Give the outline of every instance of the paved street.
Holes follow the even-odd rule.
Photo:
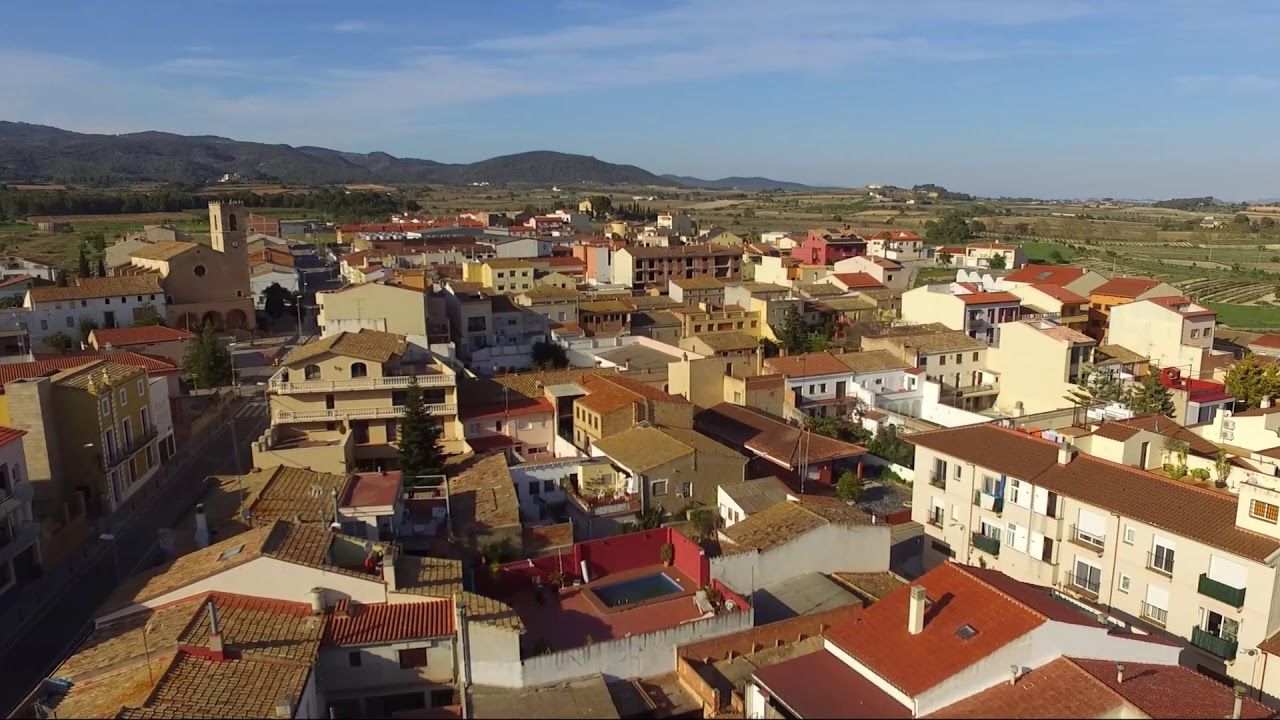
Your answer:
[[[182,449],[172,461],[180,464],[168,480],[140,490],[135,515],[122,527],[115,527],[115,541],[91,540],[87,559],[75,565],[76,574],[53,572],[33,585],[31,595],[0,615],[0,663],[6,670],[0,674],[0,712],[7,714],[59,663],[88,632],[91,616],[124,576],[154,561],[159,529],[173,526],[191,507],[209,475],[248,471],[251,460],[248,442],[262,433],[268,421],[265,400],[260,396],[243,399],[230,409],[231,423],[222,423],[206,449],[189,457]]]

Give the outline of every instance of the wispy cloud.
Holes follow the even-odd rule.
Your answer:
[[[1280,78],[1247,73],[1245,74],[1203,74],[1179,76],[1174,78],[1175,85],[1182,90],[1201,93],[1220,92],[1245,93],[1268,93],[1280,91]]]
[[[381,25],[359,20],[350,19],[337,22],[326,27],[329,31],[337,33],[357,34],[378,32],[384,28]]]

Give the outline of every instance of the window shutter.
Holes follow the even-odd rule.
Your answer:
[[[1248,575],[1247,568],[1240,564],[1223,557],[1215,555],[1211,555],[1208,573],[1209,578],[1235,588],[1246,588]]]

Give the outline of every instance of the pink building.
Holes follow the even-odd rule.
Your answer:
[[[867,254],[867,240],[847,229],[838,229],[822,228],[809,230],[802,242],[792,249],[792,256],[805,264],[818,265],[832,265],[837,261]]]

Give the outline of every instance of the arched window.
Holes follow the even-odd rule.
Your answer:
[[[315,364],[310,364],[305,367],[304,371],[306,380],[316,380],[321,378],[321,370],[319,366]]]
[[[352,378],[360,378],[367,377],[367,368],[365,363],[361,362],[351,363],[350,370],[350,374]]]
[[[237,216],[234,214],[230,214],[228,217],[228,231],[233,232],[237,231]]]

